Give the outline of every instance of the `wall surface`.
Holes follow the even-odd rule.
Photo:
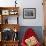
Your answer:
[[[19,17],[20,21],[19,23],[21,24],[19,25],[26,26],[24,25],[29,26],[42,26],[43,24],[43,11],[42,0],[26,0],[22,2],[21,0],[21,6],[19,12],[20,10],[20,19]],[[36,19],[23,19],[23,8],[36,8]]]
[[[20,24],[20,26],[26,26],[26,27],[21,27],[21,29],[20,29],[20,35],[21,37],[20,38],[22,38],[21,33],[23,35],[23,33],[25,31],[25,29],[27,29],[27,26],[33,26],[33,27],[30,27],[34,29],[38,36],[40,40],[42,42],[43,40],[42,38],[43,38],[43,31],[41,26],[43,26],[44,23],[43,24],[44,16],[43,16],[43,6],[42,6],[42,2],[43,2],[42,0],[17,0],[17,2],[18,3],[17,6],[19,6],[19,24]],[[23,8],[36,8],[36,19],[23,19]],[[0,0],[0,7],[12,7],[15,6],[15,2],[14,2],[15,0]],[[11,22],[16,23],[14,22],[15,21],[15,17],[13,17],[13,21],[11,20],[12,19],[12,17],[8,17],[8,21],[10,24]],[[35,28],[34,26],[36,26]],[[11,21],[11,22],[10,21]],[[40,27],[39,27],[40,26]]]
[[[17,0],[17,4],[18,2],[17,6],[19,6],[19,16],[20,14],[19,19],[19,24],[22,26],[43,26],[43,11],[42,0]],[[23,19],[23,8],[36,8],[36,19]],[[14,1],[16,0],[8,0],[10,1],[6,0],[0,0],[0,7],[4,7],[5,6],[6,7],[15,6],[15,2]],[[11,18],[12,18],[12,17],[11,16]],[[10,20],[10,19],[9,18],[9,20]],[[12,20],[12,22],[13,22],[13,21]],[[9,23],[10,23],[10,22],[9,21]]]

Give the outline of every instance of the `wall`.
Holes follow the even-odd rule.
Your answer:
[[[37,34],[41,42],[43,41],[43,30],[42,30],[42,26],[44,26],[43,20],[44,20],[44,16],[43,16],[43,6],[42,6],[42,3],[43,1],[42,0],[17,0],[17,2],[18,3],[17,6],[19,6],[19,24],[20,24],[20,26],[26,26],[26,27],[21,27],[21,29],[20,29],[20,35],[21,37],[20,37],[21,40],[23,33],[25,31],[25,29],[27,29],[27,26],[33,26],[33,27],[30,27],[33,28]],[[36,19],[23,19],[23,8],[36,8]],[[11,6],[12,7],[12,6],[15,6],[15,3],[14,2],[15,0],[0,0],[0,7],[4,7],[5,6],[5,7],[10,7]],[[8,20],[10,24],[10,21],[15,23],[14,21],[11,21],[12,17],[9,17],[9,20]],[[15,20],[15,17],[13,17],[14,19],[13,20]],[[22,32],[22,35],[21,35]],[[35,27],[34,26],[35,26]]]
[[[26,0],[22,2],[23,1],[20,1],[21,3],[21,6],[19,12],[20,10],[20,25],[25,26],[25,25],[28,26],[42,26],[43,24],[43,9],[42,11],[43,7],[42,4],[42,0]],[[36,19],[23,19],[23,8],[36,8]]]
[[[22,26],[43,26],[44,22],[43,24],[43,11],[42,0],[20,0],[22,1],[18,0],[17,1],[18,4],[16,5],[20,7],[19,10],[19,16],[20,14],[19,20],[19,24]],[[36,19],[23,19],[23,8],[36,8]],[[0,0],[0,6],[4,7],[5,5],[5,7],[9,6],[7,7],[11,6],[15,6],[15,5],[14,1],[16,0],[8,0],[10,1],[6,0]],[[11,16],[11,18],[12,18],[12,17]],[[10,19],[9,18],[9,20],[10,20]]]

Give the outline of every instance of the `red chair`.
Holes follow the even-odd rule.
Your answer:
[[[36,37],[37,37],[36,33],[31,29],[33,28],[28,28],[25,33],[23,38],[22,39],[21,46],[27,46],[25,42],[25,40],[33,36],[37,39]],[[41,46],[40,42],[37,40],[38,41],[36,45],[34,46]]]

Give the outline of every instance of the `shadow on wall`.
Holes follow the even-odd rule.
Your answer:
[[[20,43],[22,39],[26,30],[29,28],[31,28],[35,31],[33,32],[36,32],[38,38],[41,43],[43,43],[43,33],[42,26],[21,26],[20,29],[19,33],[19,37]]]

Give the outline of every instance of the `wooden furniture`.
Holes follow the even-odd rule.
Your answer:
[[[8,25],[8,17],[10,16],[14,17],[13,16],[17,18],[17,24],[18,22],[18,18],[19,16],[18,11],[19,7],[0,7],[0,12],[1,24],[6,24],[7,23]]]
[[[6,28],[9,28],[13,30],[13,32],[15,28],[16,29],[18,33],[20,26],[19,28],[19,24],[0,24],[0,28],[1,32]]]
[[[6,42],[2,42],[3,46],[18,46],[18,41],[4,41]]]
[[[19,7],[0,7],[0,32],[1,32],[1,41],[0,41],[0,46],[18,46],[18,42],[20,41],[15,39],[15,40],[8,40],[7,42],[6,40],[2,40],[2,33],[4,29],[11,29],[12,31],[17,32],[19,31],[20,26],[19,26],[19,21],[18,22],[19,14],[18,14]],[[8,21],[9,17],[15,17],[16,18],[16,21],[14,20],[14,18],[11,19],[11,21]],[[12,22],[11,21],[14,21],[14,23],[12,24]],[[11,22],[10,24],[9,22]],[[13,19],[13,20],[12,19]],[[16,29],[16,30],[15,30]]]

